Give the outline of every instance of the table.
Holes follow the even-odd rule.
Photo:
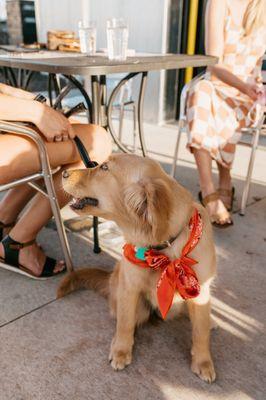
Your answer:
[[[111,116],[113,104],[116,94],[125,83],[137,75],[141,74],[141,81],[138,99],[138,128],[141,147],[144,157],[147,153],[144,137],[143,126],[143,109],[145,90],[148,76],[148,72],[152,71],[178,69],[189,67],[198,67],[214,65],[217,61],[215,57],[199,55],[171,54],[140,54],[133,57],[128,57],[126,61],[110,61],[105,55],[88,56],[63,54],[58,52],[58,56],[55,54],[49,58],[49,51],[40,53],[28,54],[20,56],[14,54],[10,54],[6,56],[0,55],[0,66],[10,70],[16,69],[30,71],[26,79],[29,80],[33,71],[38,72],[47,72],[49,75],[49,88],[51,89],[53,84],[58,96],[55,102],[59,105],[63,98],[71,89],[73,85],[80,90],[84,98],[90,114],[90,122],[101,125],[108,128],[115,142],[122,151],[127,152],[129,151],[120,141],[116,135],[112,123]],[[128,74],[119,83],[111,95],[107,105],[106,74],[123,73]],[[91,77],[91,99],[83,86],[75,76]],[[69,85],[60,90],[57,79],[57,75],[62,75],[69,81]]]

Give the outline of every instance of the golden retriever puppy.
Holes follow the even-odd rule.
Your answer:
[[[93,288],[109,299],[111,311],[117,321],[116,332],[112,341],[109,358],[114,369],[119,371],[131,363],[135,327],[147,321],[152,310],[156,309],[169,319],[179,312],[186,305],[192,325],[192,371],[205,381],[212,382],[216,377],[210,350],[210,286],[216,271],[216,260],[211,225],[205,209],[200,205],[194,202],[189,192],[166,174],[158,163],[150,159],[128,154],[112,155],[108,161],[93,169],[71,170],[63,172],[63,188],[75,198],[71,207],[79,214],[96,216],[115,221],[122,230],[127,243],[125,247],[137,263],[133,262],[126,252],[112,273],[94,269],[83,269],[71,273],[63,280],[58,290],[58,298],[80,287]],[[190,235],[199,233],[196,228],[203,228],[196,241]],[[190,239],[192,246],[188,249],[187,244]],[[184,287],[187,291],[188,296],[184,296]],[[197,217],[193,226],[193,216]],[[191,288],[185,286],[192,282]],[[151,260],[150,266],[145,263]],[[190,274],[187,279],[186,271]]]

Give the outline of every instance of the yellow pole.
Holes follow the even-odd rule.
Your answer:
[[[187,53],[187,54],[192,55],[195,53],[196,34],[197,30],[198,8],[199,4],[199,0],[190,0],[189,22],[188,32]],[[189,66],[186,70],[185,75],[185,83],[187,83],[192,79],[193,75],[193,68]]]

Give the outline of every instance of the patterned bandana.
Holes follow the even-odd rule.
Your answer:
[[[132,263],[144,268],[150,268],[154,270],[162,270],[161,275],[157,284],[157,294],[159,309],[164,320],[172,304],[175,291],[178,291],[183,299],[195,298],[200,292],[200,286],[196,274],[192,268],[193,265],[197,264],[197,261],[187,256],[196,246],[201,238],[203,226],[201,216],[196,209],[189,223],[190,235],[188,240],[182,250],[181,257],[174,260],[170,260],[169,257],[153,249],[143,248],[136,249],[136,247],[130,244],[124,244],[124,257]]]

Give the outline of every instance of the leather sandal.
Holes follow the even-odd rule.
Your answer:
[[[0,267],[4,269],[12,271],[26,276],[38,280],[43,280],[57,275],[65,272],[66,268],[59,272],[53,273],[56,266],[57,261],[53,258],[47,257],[43,269],[42,274],[39,276],[35,275],[33,272],[23,265],[19,264],[19,254],[20,250],[26,247],[33,245],[35,242],[35,240],[28,242],[24,243],[20,243],[14,240],[9,236],[7,235],[1,242],[4,248],[5,255],[4,258],[0,258]]]
[[[14,227],[16,222],[8,223],[10,224],[5,224],[0,221],[0,240],[1,242],[4,236],[4,232],[3,234],[4,229],[9,228],[10,228]]]
[[[223,201],[224,204],[227,210],[228,211],[232,211],[233,207],[233,203],[235,198],[235,187],[230,188],[232,189],[227,189],[219,188],[217,191],[220,196],[222,196],[230,198],[230,201],[228,203]]]
[[[211,223],[216,227],[222,229],[226,228],[233,225],[233,222],[231,218],[229,219],[231,220],[223,223],[222,221],[229,217],[227,212],[220,212],[222,213],[217,213],[213,215],[210,215]],[[215,201],[220,199],[218,192],[214,192],[210,194],[203,198],[202,194],[203,193],[199,192],[198,196],[201,203],[204,207],[211,202]]]

